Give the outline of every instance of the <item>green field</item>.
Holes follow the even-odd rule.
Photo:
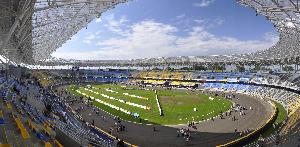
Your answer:
[[[168,90],[158,89],[157,91],[160,102],[164,115],[162,116],[159,115],[159,110],[155,98],[155,92],[152,90],[147,90],[139,88],[135,86],[129,86],[125,87],[121,85],[107,84],[101,85],[91,85],[95,88],[80,87],[73,85],[69,86],[68,90],[75,95],[80,96],[84,96],[76,91],[77,90],[87,95],[86,97],[90,96],[110,104],[127,110],[134,113],[139,113],[142,123],[146,123],[166,125],[184,124],[190,121],[199,121],[211,118],[211,117],[219,115],[221,111],[223,112],[228,110],[232,103],[228,100],[221,97],[213,97],[214,99],[210,101],[209,96],[202,94],[199,92],[195,92],[184,90]],[[136,118],[132,116],[120,111],[95,101],[94,100],[94,105],[103,110],[127,120],[137,122],[141,120]],[[129,105],[121,102],[104,97],[100,94],[103,94],[117,99],[122,100],[136,104],[142,105],[151,108],[150,110],[143,109],[138,107]],[[122,93],[127,93],[131,95],[139,96],[144,98],[148,98],[148,100],[125,95]],[[114,92],[106,91],[108,90],[113,90]],[[198,111],[193,111],[195,107]],[[98,95],[95,92],[99,93]]]
[[[267,137],[271,135],[276,130],[280,127],[283,122],[287,117],[287,112],[281,104],[277,102],[273,101],[272,101],[275,105],[278,111],[278,114],[274,122],[275,126],[276,126],[275,128],[271,127],[262,134],[262,137]]]
[[[278,115],[274,123],[277,125],[283,124],[282,123],[287,117],[287,113],[283,106],[280,104],[274,101],[273,102],[276,106],[276,107],[278,110]]]

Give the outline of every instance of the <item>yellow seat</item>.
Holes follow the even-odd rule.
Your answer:
[[[13,115],[14,120],[17,126],[20,131],[21,135],[23,139],[29,139],[30,137],[30,136],[26,129],[18,117],[16,117]]]
[[[52,147],[51,143],[47,142],[45,142],[45,147]]]
[[[60,142],[55,139],[54,142],[57,147],[63,147],[63,146]]]
[[[12,147],[12,145],[10,144],[0,144],[0,147]]]
[[[0,112],[0,118],[3,118],[3,113],[1,109]]]
[[[10,103],[6,103],[7,108],[10,109],[12,108],[12,105]]]

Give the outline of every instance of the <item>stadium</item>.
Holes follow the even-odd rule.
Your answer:
[[[0,104],[0,147],[42,146],[51,147],[61,147],[66,146],[83,147],[180,147],[184,146],[207,147],[215,146],[219,147],[236,146],[255,147],[262,146],[300,146],[300,79],[299,68],[300,62],[299,37],[300,19],[299,0],[235,0],[234,3],[261,16],[272,24],[279,36],[279,40],[269,48],[247,53],[212,55],[203,56],[192,53],[193,56],[172,56],[124,59],[101,59],[93,60],[65,59],[51,56],[76,34],[88,29],[90,23],[96,20],[101,21],[102,15],[109,11],[113,11],[120,5],[131,5],[135,0],[130,1],[124,0],[1,0],[0,5],[0,42],[1,52],[0,89],[1,93]],[[196,5],[202,8],[215,1],[203,0]],[[124,36],[131,36],[126,32],[113,28],[116,32]],[[158,25],[153,20],[149,20],[147,24]],[[114,21],[111,25],[115,27],[120,24]],[[127,21],[124,17],[119,23],[123,23]],[[167,28],[174,31],[171,26]],[[145,50],[145,54],[150,53]]]

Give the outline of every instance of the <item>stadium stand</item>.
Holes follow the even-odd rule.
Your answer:
[[[110,136],[98,129],[93,128],[90,124],[82,126],[81,117],[68,111],[70,108],[65,101],[57,96],[42,89],[46,87],[51,87],[57,84],[80,82],[88,82],[117,83],[122,82],[128,84],[146,84],[154,86],[161,85],[165,87],[181,87],[197,89],[203,89],[227,92],[243,93],[255,97],[262,98],[266,100],[271,99],[281,104],[287,111],[289,116],[281,131],[282,136],[287,136],[294,132],[298,125],[299,119],[300,96],[292,85],[288,83],[294,81],[290,79],[297,77],[289,75],[289,76],[252,73],[247,73],[205,72],[168,72],[164,71],[160,72],[146,71],[139,72],[117,71],[88,71],[84,74],[76,74],[71,78],[66,76],[78,71],[67,72],[62,70],[59,75],[57,71],[51,75],[42,71],[37,71],[32,78],[26,79],[25,83],[32,83],[37,91],[42,91],[44,95],[33,98],[46,104],[50,104],[52,113],[64,119],[56,119],[47,117],[43,114],[31,104],[25,104],[16,100],[20,97],[24,97],[29,89],[26,85],[22,84],[11,78],[7,82],[3,82],[1,90],[3,98],[3,102],[8,110],[7,104],[11,104],[10,109],[17,111],[11,116],[16,124],[20,131],[20,136],[25,139],[28,138],[35,138],[42,141],[45,146],[55,145],[62,146],[64,140],[56,139],[57,131],[58,129],[78,144],[89,144],[105,146],[113,146],[114,142],[114,138]],[[2,115],[0,115],[0,125],[7,124]],[[20,116],[27,116],[22,122]],[[7,127],[3,126],[1,131],[5,134],[3,130]],[[9,139],[7,139],[7,144],[9,144]],[[2,135],[1,138],[7,138]],[[284,82],[281,80],[287,80]]]

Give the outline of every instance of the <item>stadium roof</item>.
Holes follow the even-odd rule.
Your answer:
[[[300,0],[238,0],[237,2],[243,5],[251,7],[256,10],[257,14],[263,15],[270,21],[271,21],[279,33],[280,40],[277,44],[270,48],[266,50],[259,52],[255,53],[252,57],[256,57],[258,59],[266,59],[264,58],[273,59],[284,58],[297,57],[300,55],[299,44],[300,15],[299,6]]]
[[[105,11],[112,8],[117,4],[128,1],[126,0],[0,0],[0,38],[1,54],[7,57],[12,61],[18,63],[34,64],[36,61],[40,61],[49,58],[52,53],[81,29],[87,26],[87,24],[97,17],[99,17]]]
[[[299,60],[300,51],[298,47],[299,47],[300,21],[299,0],[237,0],[237,4],[238,3],[247,7],[250,7],[256,10],[257,15],[262,15],[266,17],[266,19],[272,22],[277,30],[278,31],[280,40],[276,44],[270,48],[262,51],[247,54],[231,55],[208,56],[186,57],[179,57],[157,58],[143,59],[129,60],[101,61],[72,61],[72,63],[81,63],[80,65],[121,65],[123,64],[128,65],[132,64],[136,65],[165,64],[182,64],[201,63],[230,62],[250,62],[257,61],[261,62],[276,61],[286,61],[286,59]],[[70,63],[70,59],[69,61],[65,61],[66,63]],[[56,60],[57,62],[62,60]]]
[[[85,27],[90,21],[97,17],[100,17],[101,13],[111,8],[115,5],[122,2],[126,2],[126,0],[37,0],[35,3],[34,0],[7,0],[0,3],[0,7],[5,8],[0,10],[0,22],[2,38],[0,42],[3,49],[1,53],[16,63],[57,65],[62,64],[75,64],[83,66],[88,65],[95,66],[106,65],[128,65],[133,64],[137,65],[158,64],[171,64],[178,63],[183,64],[195,63],[234,62],[265,61],[287,59],[299,57],[300,54],[299,45],[300,13],[299,8],[299,0],[235,0],[240,4],[252,8],[256,10],[257,15],[263,15],[267,19],[273,23],[279,34],[280,39],[275,45],[268,49],[254,53],[235,55],[204,56],[156,58],[128,60],[85,61],[67,60],[49,58],[50,54],[54,51],[81,29]]]

